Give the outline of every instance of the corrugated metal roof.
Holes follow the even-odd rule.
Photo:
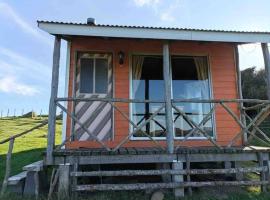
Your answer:
[[[254,33],[261,34],[259,33],[266,34],[270,34],[270,31],[252,31],[234,30],[227,30],[209,29],[203,29],[189,28],[171,27],[163,27],[145,26],[127,25],[118,25],[100,24],[92,24],[82,23],[68,22],[50,21],[38,20],[37,23],[59,24],[68,25],[82,25],[92,27],[103,27],[128,28],[132,28],[151,29],[170,30],[174,30],[193,31],[214,32],[236,33]]]

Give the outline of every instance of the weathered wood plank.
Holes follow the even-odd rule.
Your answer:
[[[188,152],[186,155],[186,170],[187,174],[186,172],[187,178],[187,182],[191,182],[190,171],[191,171],[190,164],[190,155]],[[191,195],[192,195],[192,188],[190,187],[188,187],[188,194]]]
[[[75,97],[77,98],[70,97],[67,97],[63,98],[57,98],[56,100],[60,102],[61,101],[74,101],[78,102],[80,101],[84,102],[93,101],[114,102],[131,103],[164,103],[164,100],[143,100],[137,99],[117,98],[92,98],[94,97],[88,98],[83,98]],[[237,103],[241,102],[250,103],[265,103],[269,104],[270,102],[270,100],[250,99],[228,99],[230,98],[224,99],[177,99],[177,98],[172,100],[172,103],[218,103],[222,102],[227,103]]]
[[[70,194],[70,165],[68,164],[64,164],[66,165],[60,165],[59,168],[59,177],[58,194],[58,199],[68,199]]]
[[[42,171],[43,169],[44,164],[43,160],[41,160],[36,162],[35,162],[31,164],[27,165],[23,167],[23,170],[28,171]]]
[[[184,187],[178,186],[180,187],[175,187],[174,190],[174,194],[175,198],[184,197]],[[183,162],[180,162],[176,160],[172,163],[172,169],[175,170],[183,170]],[[180,184],[184,183],[184,176],[182,175],[173,175],[172,178],[174,183],[180,183]]]
[[[1,190],[1,195],[0,193],[1,197],[6,191],[8,183],[8,180],[10,176],[11,170],[11,160],[13,148],[15,139],[11,139],[9,143],[9,146],[8,151],[6,157],[6,169],[4,178]]]
[[[104,176],[134,176],[165,175],[188,175],[209,174],[232,174],[241,173],[262,172],[267,172],[268,168],[265,166],[262,167],[253,167],[239,168],[219,169],[176,169],[168,170],[170,169],[150,170],[127,170],[107,171],[100,171],[80,172],[71,172],[70,176],[81,177]]]
[[[175,155],[162,154],[158,155],[159,154],[147,155],[139,155],[135,154],[137,155],[116,155],[92,156],[79,156],[79,164],[110,164],[131,163],[156,163],[165,162],[163,163],[171,162],[177,158],[177,156]],[[65,156],[65,162],[73,164],[74,162],[73,156]],[[63,161],[62,157],[55,157],[55,164],[58,165],[62,163],[63,163]]]
[[[52,199],[52,195],[53,193],[59,178],[59,170],[54,168],[53,169],[50,182],[50,186],[48,196],[48,200],[51,200]]]
[[[52,70],[51,89],[51,93],[49,107],[48,126],[47,148],[46,155],[46,163],[49,165],[53,163],[53,155],[52,155],[55,144],[55,135],[56,109],[56,105],[55,101],[57,97],[58,91],[59,74],[60,56],[61,40],[60,36],[55,36],[54,48],[53,53],[53,65]]]
[[[162,153],[160,154],[154,154],[150,155],[136,154],[130,155],[132,154],[122,155],[101,155],[97,156],[97,155],[88,156],[88,154],[82,155],[62,155],[64,156],[59,155],[54,157],[55,161],[54,164],[57,165],[62,164],[64,161],[68,163],[74,164],[74,156],[78,156],[79,158],[78,160],[79,164],[111,164],[116,163],[114,164],[125,163],[170,163],[177,159],[183,162],[186,162],[186,157],[184,153],[178,154],[171,154],[173,155],[167,154]],[[221,153],[215,152],[211,153],[207,152],[203,153],[202,152],[198,153],[190,153],[190,162],[213,162],[236,161],[257,161],[257,152],[260,150],[247,150],[240,152],[219,152]],[[268,160],[269,156],[268,155],[269,151],[267,149],[266,151],[262,150],[263,154],[264,160]]]
[[[12,176],[8,178],[8,185],[16,185],[17,184],[22,180],[26,178],[27,172],[26,171],[19,173],[19,174]]]
[[[262,49],[264,62],[265,66],[266,77],[267,87],[267,94],[269,101],[270,99],[270,57],[268,45],[267,43],[262,43],[261,45]]]
[[[258,153],[258,160],[259,162],[258,163],[260,167],[263,167],[264,165],[264,161],[262,153]],[[266,181],[266,175],[264,171],[263,170],[260,174],[260,180],[262,181]],[[261,185],[261,190],[262,192],[266,192],[266,186],[265,185]]]
[[[237,77],[237,85],[238,95],[240,99],[243,99],[242,86],[242,80],[240,68],[239,63],[239,55],[238,46],[236,43],[234,49],[235,62]],[[239,105],[240,115],[240,119],[245,128],[246,125],[246,121],[243,108],[243,102],[241,102],[237,105]],[[247,134],[248,133],[244,132],[243,137],[243,143],[246,144],[247,144]]]
[[[163,45],[163,75],[165,86],[165,101],[166,127],[166,133],[167,149],[168,153],[170,153],[172,154],[174,150],[174,136],[173,123],[172,104],[172,94],[171,85],[170,60],[169,43],[167,42],[166,41]]]
[[[120,190],[136,190],[155,189],[166,188],[189,187],[194,187],[215,186],[251,186],[262,185],[266,185],[269,183],[266,181],[217,181],[209,182],[211,181],[207,182],[192,182],[186,183],[188,182],[176,183],[147,183],[127,184],[109,184],[89,185],[79,185],[73,188],[74,191],[98,191],[115,190],[113,191]]]

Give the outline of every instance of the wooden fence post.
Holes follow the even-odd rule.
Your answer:
[[[59,165],[59,177],[58,194],[58,199],[69,199],[70,187],[70,165],[68,164],[62,164],[64,165]]]
[[[174,160],[174,162],[172,164],[172,169],[175,170],[183,170],[183,162],[177,161],[179,160]],[[175,198],[184,197],[184,188],[182,187],[178,187],[180,188],[175,188],[174,191]],[[183,175],[173,175],[173,182],[178,183],[180,183],[184,181],[184,179]]]
[[[266,76],[267,84],[267,94],[269,101],[270,99],[270,57],[269,52],[268,45],[267,43],[263,43],[261,44],[263,55],[265,67]]]
[[[59,36],[55,36],[55,41],[54,45],[53,58],[52,77],[51,84],[51,94],[49,107],[48,126],[48,133],[47,144],[46,159],[46,163],[49,165],[53,163],[53,157],[52,155],[55,143],[55,132],[56,112],[56,108],[57,108],[55,100],[56,100],[58,91],[59,73],[60,53],[61,43],[61,39]]]
[[[265,162],[264,161],[263,153],[261,152],[259,152],[258,155],[258,161],[259,167],[263,167]],[[262,181],[266,181],[266,174],[263,170],[261,173],[260,171],[260,180]],[[266,187],[265,185],[261,185],[261,192],[266,192]]]
[[[13,137],[9,142],[9,147],[6,157],[6,170],[5,175],[2,186],[1,191],[1,196],[3,196],[6,191],[8,183],[8,180],[10,176],[11,168],[11,159],[14,143],[15,139]]]
[[[163,45],[163,73],[165,85],[165,103],[166,123],[166,133],[167,145],[167,149],[168,153],[173,153],[174,151],[174,137],[173,132],[174,134],[173,127],[173,123],[172,104],[172,99],[171,82],[170,63],[169,45],[166,41]]]

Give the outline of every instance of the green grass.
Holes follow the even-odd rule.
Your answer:
[[[14,148],[12,156],[12,175],[22,171],[22,167],[26,165],[41,159],[46,146],[47,140],[46,136],[47,134],[47,126],[43,127],[15,140]],[[215,200],[219,199],[236,200],[270,200],[270,194],[260,194],[259,187],[223,187],[221,188],[206,188],[196,189],[193,196],[184,198],[186,200]],[[4,139],[28,129],[42,122],[45,118],[41,119],[37,118],[36,119],[26,118],[16,118],[14,119],[0,119],[0,140]],[[130,192],[100,192],[88,194],[79,198],[81,200],[108,200],[112,199],[119,200],[146,200],[150,199],[150,195],[142,191],[135,191]],[[0,183],[1,185],[4,174],[5,164],[5,157],[8,147],[8,143],[0,146]],[[22,197],[14,195],[7,195],[1,198],[1,200],[7,199],[12,200],[33,200],[36,198],[30,197]],[[56,130],[56,143],[59,144],[61,140],[61,121],[58,119]],[[165,193],[165,200],[170,200],[174,199],[172,193]],[[46,199],[41,197],[41,200]]]
[[[13,175],[22,171],[22,167],[26,165],[39,160],[42,159],[42,155],[45,149],[47,142],[47,137],[46,139],[47,131],[47,125],[15,140],[13,152],[12,157],[12,175]],[[37,125],[47,118],[39,118],[34,119],[30,118],[16,118],[10,119],[4,118],[0,120],[0,141],[9,137],[13,135],[29,129]],[[9,143],[4,144],[0,145],[0,183],[2,180],[4,175],[5,169],[5,161]],[[62,125],[60,120],[58,119],[56,129],[56,143],[59,144],[61,139],[60,133]]]

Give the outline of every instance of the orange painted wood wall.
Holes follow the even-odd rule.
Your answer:
[[[71,44],[69,86],[68,95],[72,98],[73,90],[74,72],[76,64],[76,52],[81,51],[111,53],[113,57],[114,89],[114,98],[129,98],[129,82],[130,58],[132,54],[140,53],[141,54],[158,54],[162,55],[162,41],[158,40],[146,40],[124,39],[109,39],[82,37],[77,37],[72,39]],[[219,43],[175,41],[170,42],[170,54],[181,55],[199,55],[208,56],[212,79],[213,98],[217,99],[238,98],[236,69],[234,55],[234,43]],[[227,145],[230,141],[241,129],[227,112],[219,106],[215,112],[216,128],[216,139],[218,143],[223,146]],[[116,146],[122,139],[128,135],[129,131],[129,124],[116,110],[114,116],[114,139],[105,143],[111,147]],[[69,143],[66,147],[71,148],[85,147],[88,148],[96,148],[101,147],[97,142],[87,141],[75,141]],[[189,146],[213,146],[208,140],[190,140],[185,142],[175,141],[175,145]],[[123,146],[127,147],[149,147],[154,145],[153,142],[145,140],[146,141],[130,141]],[[123,67],[118,64],[118,51],[123,51],[126,55]],[[117,103],[117,106],[128,115],[129,113],[129,105],[125,103]],[[72,129],[71,119],[67,118],[67,137],[69,136]],[[238,104],[228,104],[235,113],[239,114]],[[243,139],[239,139],[236,145],[241,145]],[[68,108],[71,112],[73,104],[69,103]],[[166,145],[166,140],[158,142],[163,145]]]

